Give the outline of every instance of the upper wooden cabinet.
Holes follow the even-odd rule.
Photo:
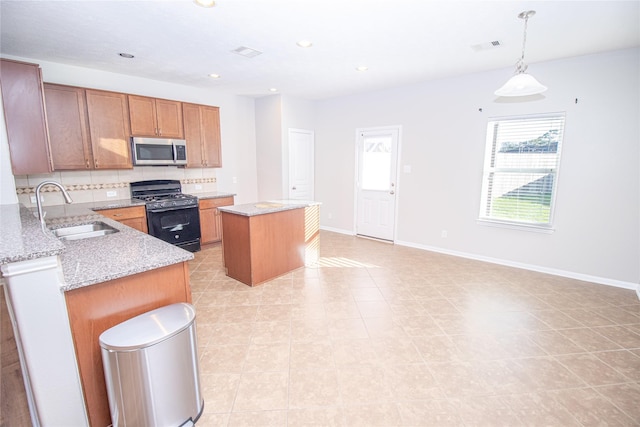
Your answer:
[[[87,110],[93,159],[95,169],[123,169],[132,168],[130,141],[129,113],[126,94],[96,90],[86,89]]]
[[[72,170],[93,169],[94,165],[88,126],[85,92],[83,88],[44,83],[44,90],[50,142],[54,170]]]
[[[221,167],[221,141],[219,108],[210,106],[183,103],[184,129],[185,139],[187,143],[187,167]]]
[[[176,138],[184,139],[182,110],[182,106],[181,102],[133,95],[128,95],[130,119],[132,136]]]
[[[0,62],[0,82],[13,175],[20,175],[48,173],[53,170],[51,159],[44,104],[42,76],[40,66],[33,64],[3,59]]]

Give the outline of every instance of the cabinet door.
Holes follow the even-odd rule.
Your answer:
[[[200,114],[200,106],[193,104],[184,103],[183,106],[184,128],[184,135],[187,146],[187,167],[195,167],[199,168],[203,167],[202,136]]]
[[[45,102],[54,170],[84,170],[93,168],[92,156],[89,138],[84,88],[57,85],[44,83]]]
[[[221,167],[221,141],[220,126],[219,107],[201,106],[201,119],[202,123],[203,147],[204,167]]]
[[[158,136],[166,138],[175,138],[180,139],[184,138],[182,110],[182,105],[180,102],[160,99],[155,100],[157,118]]]
[[[88,116],[91,142],[94,160],[94,168],[99,169],[123,169],[132,168],[130,145],[130,136],[128,106],[126,94],[86,89],[86,95]]]
[[[3,59],[0,62],[0,82],[12,169],[14,175],[49,173],[53,170],[51,159],[44,105],[41,70],[38,65]]]
[[[153,98],[144,97],[140,96],[128,95],[129,114],[132,136],[157,136],[158,125],[156,119],[156,106]]]
[[[187,167],[221,167],[221,144],[220,129],[219,108],[210,106],[183,103],[184,132],[187,143],[187,154],[188,160]]]
[[[218,242],[222,240],[222,223],[221,214],[217,207],[222,206],[234,205],[234,197],[223,197],[225,198],[205,199],[199,201],[200,213],[201,235],[201,243],[204,244]]]

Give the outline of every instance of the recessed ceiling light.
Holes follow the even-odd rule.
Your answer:
[[[208,75],[210,78],[217,79],[221,77],[219,74],[212,73]]]
[[[272,92],[277,92],[277,88],[270,88],[269,91]]]
[[[127,53],[119,53],[118,55],[121,57],[125,58],[130,59],[134,58],[134,55]]]
[[[312,46],[313,45],[311,41],[307,40],[301,40],[296,43],[299,47],[306,48],[308,48]]]
[[[215,6],[215,1],[213,0],[193,0],[195,1],[193,2],[202,7],[209,8]]]
[[[367,71],[369,68],[366,66],[359,66],[355,68],[357,69],[355,70],[359,71],[364,72],[362,71]]]

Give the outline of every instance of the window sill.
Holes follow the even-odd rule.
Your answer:
[[[551,234],[556,230],[549,226],[535,225],[502,221],[490,220],[482,219],[478,219],[477,222],[479,225],[493,227],[510,229],[522,231],[541,233],[546,234]]]

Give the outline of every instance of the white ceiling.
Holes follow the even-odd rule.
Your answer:
[[[221,88],[240,95],[259,96],[270,94],[269,88],[277,88],[279,93],[310,99],[320,99],[512,66],[521,54],[524,21],[516,17],[523,10],[536,10],[537,14],[529,20],[525,61],[535,75],[535,62],[640,46],[640,1],[483,1],[427,0],[219,0],[214,8],[201,8],[191,0],[169,1],[60,1],[0,0],[0,54],[38,59],[204,88]],[[264,52],[251,60],[231,52],[242,45]],[[471,46],[497,40],[503,43],[501,47],[477,52]],[[312,48],[303,49],[295,45],[301,38],[313,41]],[[121,52],[133,53],[135,59],[124,59],[117,55]],[[368,72],[357,72],[355,68],[361,65],[369,66]],[[217,81],[208,77],[209,73],[221,74]]]

